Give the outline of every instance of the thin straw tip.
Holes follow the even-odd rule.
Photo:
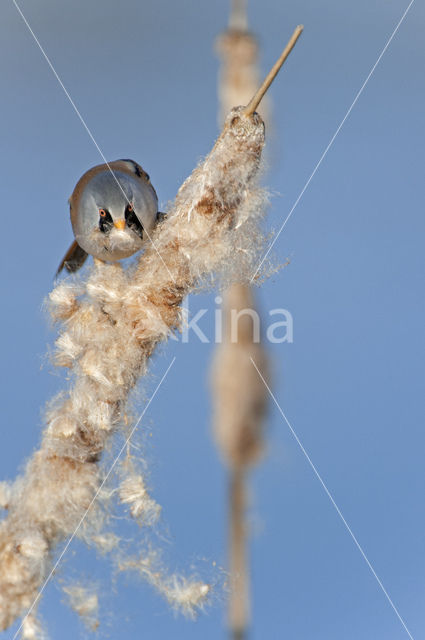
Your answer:
[[[280,69],[286,59],[295,45],[304,28],[304,25],[298,25],[295,29],[288,43],[282,52],[279,58],[268,74],[263,83],[246,107],[243,112],[246,117],[252,115],[270,86]]]

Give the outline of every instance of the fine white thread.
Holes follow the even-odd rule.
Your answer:
[[[78,117],[108,168],[114,178],[129,206],[133,204],[128,199],[121,185],[98,144],[85,121],[59,76],[50,60],[23,13],[15,0],[12,1],[40,50],[42,54],[65,94]],[[175,283],[175,280],[169,269],[158,250],[149,233],[145,227],[143,230],[144,231],[167,271],[172,281]]]
[[[412,0],[409,4],[385,45],[379,56],[355,97],[352,103],[331,139],[321,156],[314,169],[304,186],[280,228],[260,262],[256,270],[251,279],[252,284],[259,270],[266,259],[278,238],[292,215],[321,164],[335,140],[370,79],[383,56],[405,18],[410,9],[413,4],[414,0]]]
[[[382,583],[353,532],[348,524],[330,492],[307,452],[301,442],[266,381],[252,357],[250,357],[251,361],[278,410],[285,421],[296,441],[331,502],[366,563],[379,585],[385,596],[411,640],[414,640],[410,632],[392,600]]]

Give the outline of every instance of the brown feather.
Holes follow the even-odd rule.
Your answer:
[[[71,245],[60,264],[56,273],[56,278],[64,267],[69,273],[73,273],[77,271],[84,263],[88,256],[88,254],[80,247],[75,240]]]

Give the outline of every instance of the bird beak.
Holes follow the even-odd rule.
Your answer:
[[[125,229],[126,221],[123,219],[121,219],[114,222],[114,227],[120,230],[124,230]]]

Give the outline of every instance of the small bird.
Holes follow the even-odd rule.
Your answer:
[[[131,256],[141,248],[145,239],[149,236],[156,224],[165,215],[158,212],[158,202],[157,195],[150,181],[149,175],[134,160],[122,159],[105,164],[97,165],[86,172],[77,183],[69,200],[71,221],[75,239],[63,259],[57,271],[57,276],[64,268],[69,272],[75,272],[82,266],[88,255],[106,261],[115,261]]]

